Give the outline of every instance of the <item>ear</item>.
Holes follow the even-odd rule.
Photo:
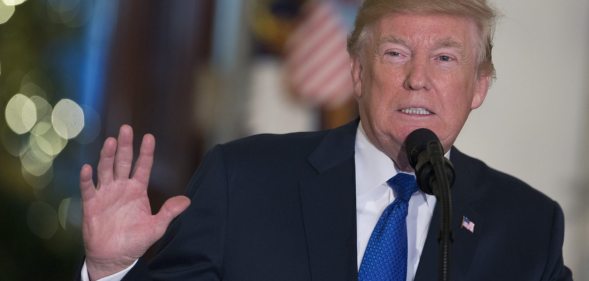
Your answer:
[[[475,87],[475,90],[471,104],[471,110],[476,109],[481,106],[487,95],[489,87],[490,87],[491,79],[492,79],[490,75],[486,74],[484,75],[480,75],[477,79]]]
[[[351,73],[353,85],[354,94],[356,98],[359,98],[362,94],[362,77],[363,67],[360,58],[357,56],[351,58],[352,62]]]

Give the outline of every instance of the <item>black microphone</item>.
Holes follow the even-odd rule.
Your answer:
[[[435,172],[434,166],[439,165],[443,168],[445,176],[450,187],[454,182],[455,175],[453,166],[449,160],[445,158],[443,148],[437,136],[431,130],[424,128],[415,130],[409,134],[405,141],[405,147],[407,156],[410,164],[415,170],[417,181],[422,191],[432,195],[437,193],[434,187],[436,183],[444,179],[438,179]]]
[[[430,129],[421,128],[410,133],[404,143],[407,155],[410,165],[414,168],[418,184],[423,192],[435,195],[438,201],[438,205],[441,211],[440,224],[440,231],[438,239],[439,245],[439,268],[438,272],[439,280],[444,281],[450,280],[450,246],[453,241],[451,228],[452,208],[452,204],[450,188],[454,180],[454,169],[450,161],[444,157],[444,150],[437,136]]]

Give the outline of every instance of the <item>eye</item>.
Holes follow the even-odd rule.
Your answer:
[[[390,46],[383,46],[383,48],[378,52],[380,53],[383,60],[394,64],[401,64],[405,62],[409,59],[410,59],[411,55],[410,51],[405,48],[401,46],[394,46],[396,45]]]
[[[396,51],[386,51],[385,54],[389,56],[397,57],[401,56],[401,53]]]
[[[449,62],[454,60],[451,56],[445,55],[439,55],[437,59],[440,61],[445,62]]]

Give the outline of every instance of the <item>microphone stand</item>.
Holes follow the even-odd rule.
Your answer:
[[[430,178],[430,184],[437,199],[440,203],[441,213],[441,228],[438,239],[439,247],[439,281],[448,281],[450,274],[450,247],[453,240],[451,229],[452,206],[451,202],[450,185],[447,172],[446,168],[452,169],[448,173],[452,173],[453,177],[453,169],[450,162],[443,156],[443,150],[438,143],[429,143],[427,147],[427,152],[431,155],[442,155],[442,157],[430,157],[432,166],[435,176]]]

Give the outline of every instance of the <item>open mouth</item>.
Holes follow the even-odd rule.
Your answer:
[[[400,110],[403,113],[411,115],[430,115],[434,113],[424,108],[405,108]]]

